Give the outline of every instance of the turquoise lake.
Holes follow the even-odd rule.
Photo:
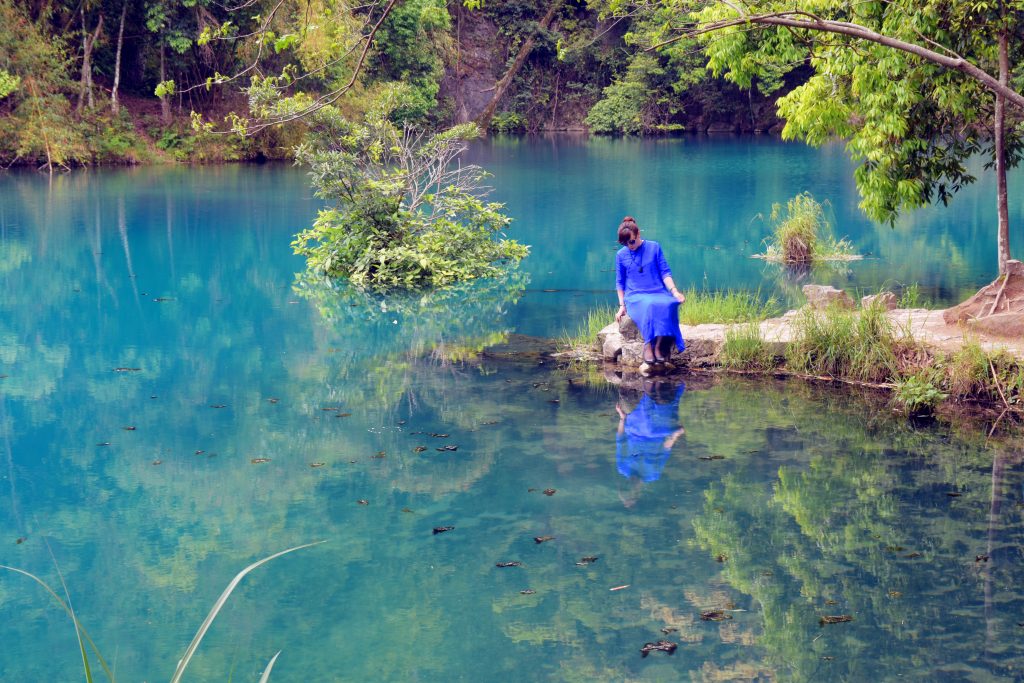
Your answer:
[[[613,305],[615,228],[625,213],[664,246],[680,286],[757,289],[796,305],[801,281],[755,259],[772,205],[805,190],[828,202],[835,229],[868,258],[811,278],[865,293],[915,283],[936,304],[958,301],[995,277],[994,191],[984,179],[943,207],[914,212],[891,228],[872,224],[859,215],[850,164],[838,146],[816,150],[767,138],[686,138],[654,141],[498,138],[472,148],[466,157],[493,172],[494,194],[515,220],[509,234],[533,247],[518,276],[442,294],[384,300],[305,279],[288,243],[318,209],[301,169],[279,165],[82,171],[55,176],[8,172],[0,180],[0,564],[35,573],[62,595],[62,577],[77,615],[120,681],[165,681],[224,586],[246,565],[287,547],[324,540],[258,568],[237,588],[200,647],[184,680],[253,681],[280,650],[270,681],[1020,680],[1024,673],[1024,455],[1018,442],[986,438],[988,425],[919,424],[892,415],[885,396],[801,383],[694,374],[641,392],[621,389],[587,369],[563,366],[540,351],[597,305]],[[0,571],[0,681],[84,680],[73,624],[43,588],[24,575]],[[661,431],[647,452],[628,438],[641,416],[655,414]],[[1020,222],[1022,182],[1011,178],[1011,221]],[[678,644],[674,654],[640,649],[662,639]],[[660,435],[683,429],[669,448]]]

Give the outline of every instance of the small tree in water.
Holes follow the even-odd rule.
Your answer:
[[[387,92],[360,123],[348,120],[332,107],[323,108],[312,117],[309,138],[297,151],[297,162],[309,165],[316,196],[337,202],[334,207],[321,210],[312,228],[299,233],[292,245],[296,253],[305,256],[311,271],[348,279],[353,285],[380,290],[448,285],[456,282],[498,275],[506,264],[518,262],[528,254],[528,247],[504,238],[503,230],[512,221],[502,211],[504,205],[483,200],[488,190],[483,184],[487,175],[479,166],[459,164],[457,158],[469,141],[480,134],[475,124],[464,124],[436,134],[392,122],[392,114],[401,106],[402,90],[396,89]]]

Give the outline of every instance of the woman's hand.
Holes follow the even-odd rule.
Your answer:
[[[626,309],[624,305],[620,305],[615,317],[616,324],[621,321],[622,317],[626,315]]]
[[[673,289],[671,293],[674,298],[681,304],[685,303],[686,297],[681,291],[677,289]]]

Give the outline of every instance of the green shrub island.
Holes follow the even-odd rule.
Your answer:
[[[454,163],[468,141],[480,135],[476,124],[463,124],[432,135],[412,125],[395,123],[392,116],[406,99],[402,88],[390,88],[360,122],[351,121],[329,106],[313,116],[307,141],[297,148],[297,162],[309,165],[316,196],[336,202],[333,207],[321,210],[312,228],[299,233],[292,245],[296,253],[305,256],[310,270],[329,276],[347,278],[352,285],[378,290],[446,286],[460,281],[496,276],[528,255],[528,247],[505,237],[504,230],[511,220],[503,212],[503,204],[485,201],[487,174],[477,166]]]

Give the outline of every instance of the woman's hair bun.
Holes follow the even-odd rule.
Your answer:
[[[623,223],[629,223],[636,224],[636,223],[635,219],[631,216],[626,215],[622,220]]]

